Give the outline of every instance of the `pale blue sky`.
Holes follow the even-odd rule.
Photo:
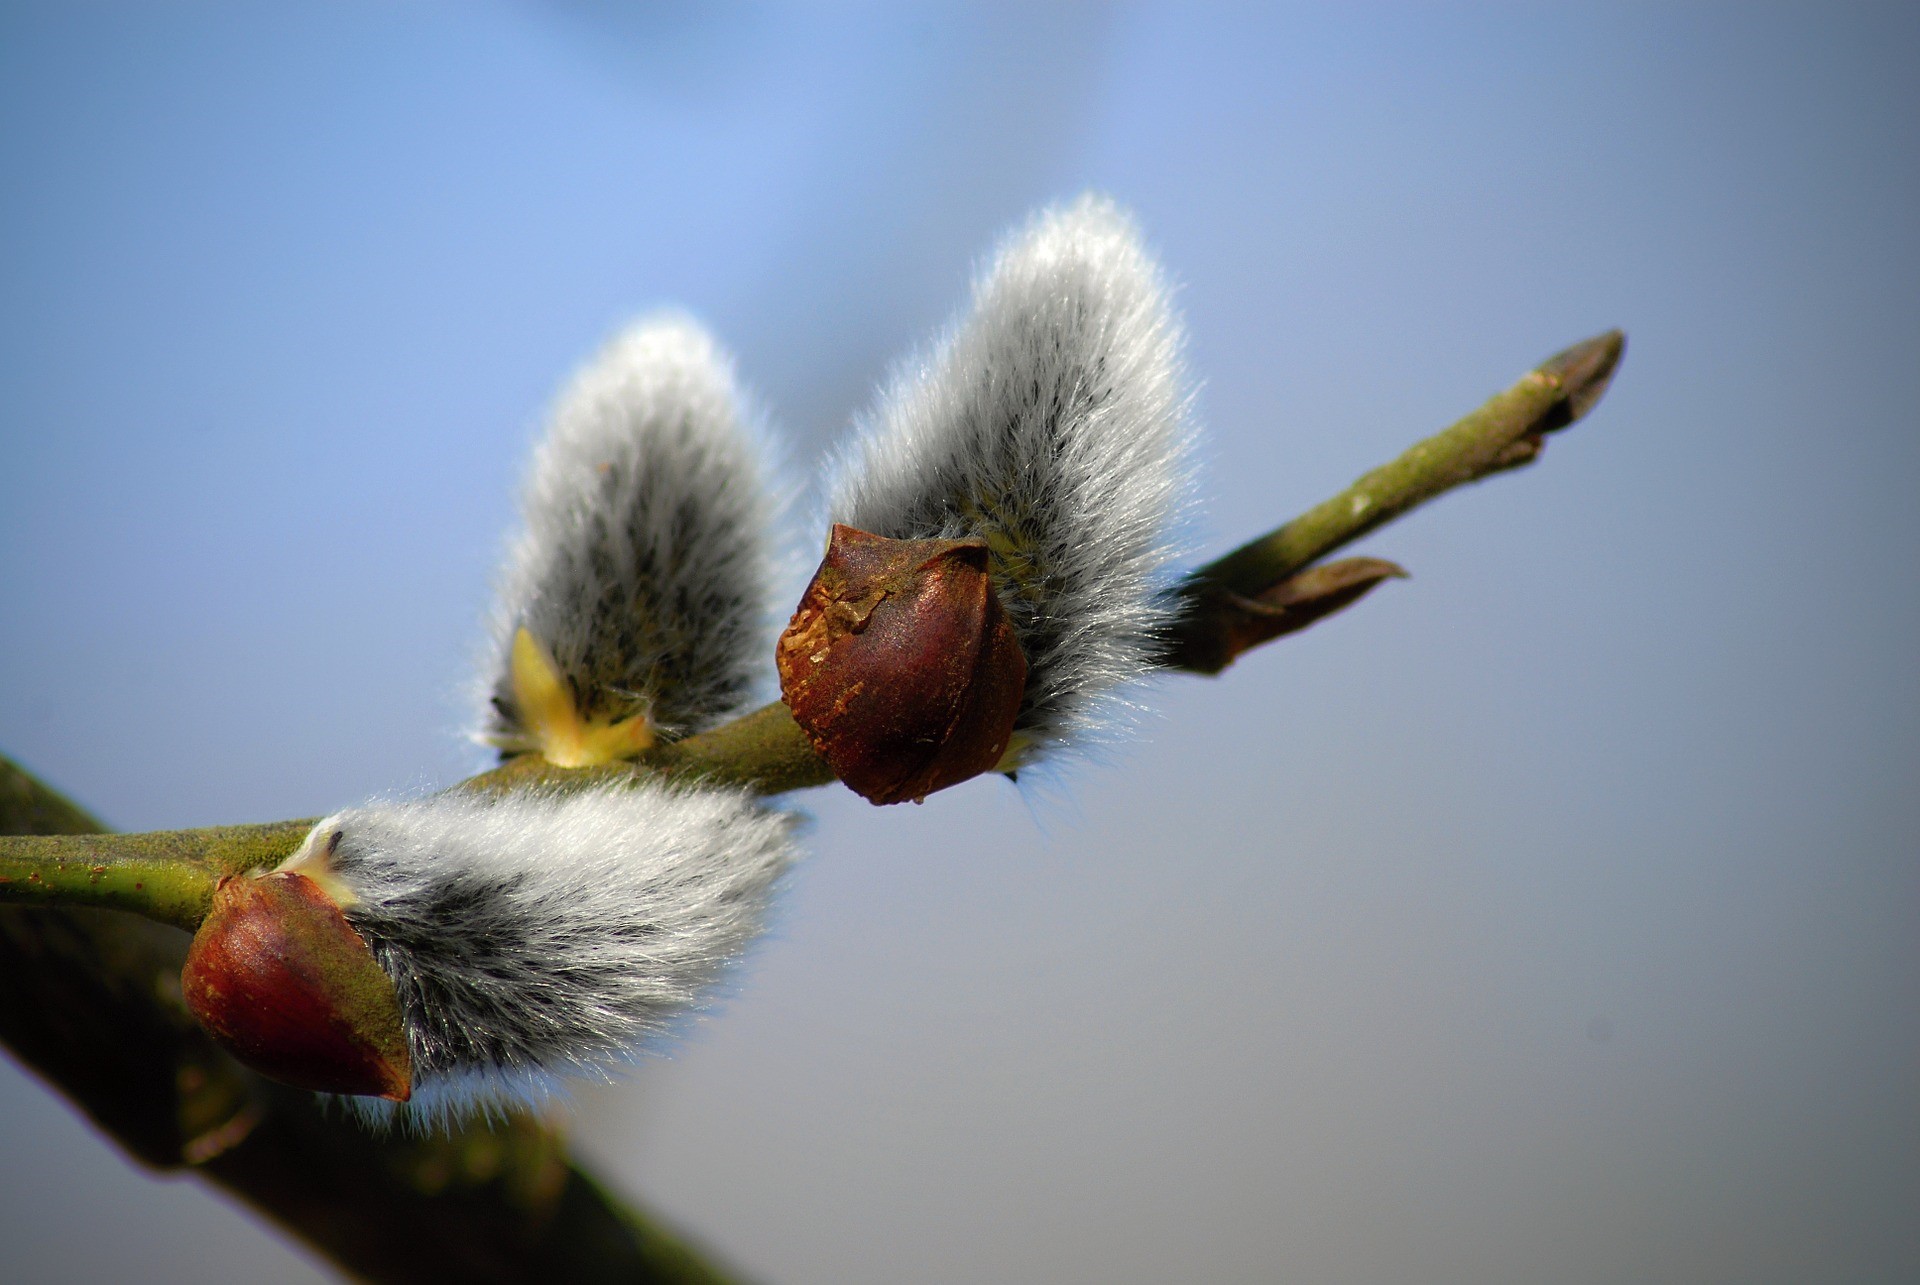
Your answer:
[[[763,1280],[1896,1281],[1920,1276],[1920,675],[1920,504],[1920,17],[1911,6],[1054,7],[786,10],[497,5],[0,7],[0,748],[130,829],[299,816],[461,775],[460,698],[524,446],[558,380],[622,317],[670,301],[708,320],[776,415],[801,477],[887,369],[959,303],[972,261],[1033,207],[1095,185],[1133,207],[1181,289],[1208,438],[1207,539],[1224,547],[1311,503],[1575,339],[1621,325],[1632,347],[1608,400],[1530,471],[1452,498],[1367,543],[1416,578],[1212,681],[1168,681],[1142,741],[1048,797],[985,781],[884,813],[826,792],[778,933],[683,1049],[581,1104],[601,1168]],[[0,1067],[0,1261],[21,1279],[262,1279],[314,1270],[196,1187],[138,1176],[36,1084]]]

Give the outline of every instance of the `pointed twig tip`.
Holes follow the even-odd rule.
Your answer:
[[[1627,338],[1622,330],[1613,329],[1569,347],[1542,364],[1540,371],[1558,380],[1563,391],[1566,419],[1558,428],[1576,421],[1586,414],[1604,395],[1624,353]]]

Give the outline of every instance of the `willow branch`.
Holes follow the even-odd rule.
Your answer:
[[[243,1068],[215,1046],[180,1002],[178,981],[187,938],[170,927],[96,911],[0,905],[0,1042],[140,1163],[157,1170],[191,1172],[252,1206],[353,1277],[392,1282],[572,1280],[708,1283],[726,1278],[649,1217],[624,1206],[568,1158],[565,1140],[552,1124],[527,1115],[425,1138],[369,1133],[307,1093],[280,1087]],[[96,821],[5,759],[0,759],[0,836],[33,833],[77,837],[101,830]]]
[[[1351,604],[1384,580],[1405,573],[1380,559],[1351,559],[1319,565],[1327,556],[1455,487],[1530,464],[1540,456],[1547,436],[1576,422],[1600,401],[1624,351],[1624,334],[1612,330],[1556,354],[1462,419],[1287,523],[1194,571],[1174,591],[1182,607],[1162,658],[1165,668],[1215,674],[1246,650],[1304,627]],[[0,840],[0,901],[116,907],[188,928],[199,924],[220,876],[277,864],[296,848],[310,820],[148,834]],[[558,768],[535,756],[522,756],[455,787],[493,791],[533,787],[562,789],[642,775],[734,785],[768,795],[830,784],[835,778],[783,706],[776,702],[702,734],[658,746],[630,762],[587,769]]]
[[[1386,579],[1405,574],[1396,565],[1376,559],[1356,559],[1315,568],[1327,556],[1455,487],[1532,464],[1543,452],[1546,437],[1581,419],[1603,396],[1624,352],[1625,335],[1616,329],[1579,343],[1548,359],[1473,412],[1285,524],[1194,571],[1178,590],[1186,609],[1165,656],[1167,667],[1208,674],[1219,672],[1245,649],[1290,633],[1350,604]]]
[[[1548,434],[1562,430],[1584,416],[1603,395],[1625,350],[1625,334],[1615,329],[1557,353],[1449,428],[1414,445],[1394,460],[1367,473],[1339,493],[1269,533],[1198,569],[1192,578],[1246,595],[1256,594],[1456,486],[1533,463],[1541,454]]]
[[[303,820],[130,835],[91,833],[0,840],[0,901],[51,906],[76,905],[132,910],[154,920],[192,931],[206,915],[215,885],[222,876],[276,863],[296,849],[314,821]]]

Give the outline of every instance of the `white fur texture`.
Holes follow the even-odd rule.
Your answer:
[[[603,1076],[692,1011],[726,967],[744,953],[764,927],[774,886],[795,857],[791,819],[732,791],[680,789],[643,782],[565,795],[443,795],[345,810],[319,822],[292,866],[332,849],[325,862],[356,898],[345,912],[396,986],[413,1062],[415,1095],[405,1114],[426,1121],[545,1095],[557,1076]]]
[[[1164,573],[1176,550],[1172,532],[1189,494],[1191,431],[1179,327],[1162,278],[1128,217],[1105,198],[1090,196],[1042,214],[1005,244],[974,286],[972,307],[930,355],[899,372],[836,465],[828,496],[831,520],[893,538],[987,538],[995,584],[1029,662],[1029,682],[1017,726],[1031,744],[1025,759],[1099,731],[1113,707],[1112,691],[1151,668],[1155,637],[1169,622]]]
[[[751,421],[728,359],[703,329],[684,315],[662,314],[641,321],[618,335],[577,374],[555,405],[546,434],[534,454],[522,497],[523,525],[501,577],[482,741],[512,746],[523,732],[507,664],[514,632],[523,625],[551,652],[583,715],[611,722],[642,712],[667,736],[696,732],[734,711],[749,697],[769,649],[770,528],[778,505],[767,482],[762,433]]]

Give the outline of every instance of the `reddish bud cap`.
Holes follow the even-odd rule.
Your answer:
[[[843,782],[876,805],[918,799],[993,768],[1007,751],[1026,681],[1027,663],[989,580],[987,546],[982,540],[893,540],[836,524],[827,553],[775,651],[784,700],[798,724]]]
[[[410,1057],[394,988],[365,942],[319,885],[302,873],[226,876],[217,886],[211,911],[193,939],[182,975],[183,990],[191,1011],[216,1040],[244,1064],[275,1080],[311,1090],[408,1100],[411,1083]]]

